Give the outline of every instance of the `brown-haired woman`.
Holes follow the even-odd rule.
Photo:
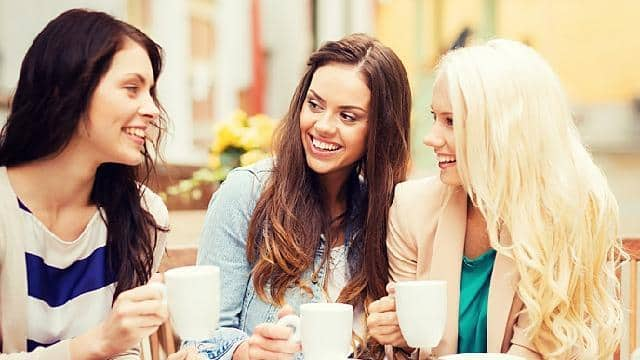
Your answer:
[[[116,358],[139,359],[135,345],[158,328],[168,315],[158,290],[146,285],[158,265],[163,252],[168,215],[162,200],[135,179],[144,178],[154,164],[147,147],[156,145],[159,139],[149,135],[154,127],[161,129],[164,122],[155,93],[155,85],[162,67],[161,49],[141,31],[104,13],[72,9],[55,18],[38,34],[23,60],[18,84],[7,121],[0,137],[0,329],[1,359],[97,359]]]
[[[293,96],[289,110],[279,127],[275,139],[275,159],[232,171],[213,197],[209,207],[201,240],[198,263],[220,265],[224,285],[221,312],[221,327],[212,340],[197,344],[198,350],[215,359],[291,359],[300,349],[300,345],[286,342],[290,329],[273,324],[284,305],[290,305],[285,312],[296,311],[301,304],[311,302],[340,302],[354,305],[354,330],[358,351],[364,351],[363,341],[366,337],[364,310],[367,302],[384,295],[388,275],[385,243],[387,216],[393,195],[393,186],[405,178],[409,156],[410,91],[405,68],[393,51],[368,35],[355,34],[325,44],[311,55],[307,69]]]

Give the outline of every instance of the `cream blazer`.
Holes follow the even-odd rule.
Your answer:
[[[393,204],[390,210],[387,243],[391,279],[395,281],[423,279],[447,280],[447,320],[442,341],[435,350],[437,355],[453,354],[457,352],[459,295],[461,267],[466,226],[467,206],[467,193],[461,188],[448,195],[448,187],[441,182],[437,176],[423,179],[407,181],[397,185]],[[527,359],[541,359],[542,355],[531,343],[523,331],[527,321],[526,314],[518,315],[523,308],[523,304],[516,294],[517,272],[513,260],[497,253],[490,281],[487,315],[487,352],[508,353],[521,356]]]

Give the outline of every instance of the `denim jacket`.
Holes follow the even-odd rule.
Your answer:
[[[248,167],[234,169],[212,197],[207,212],[199,246],[197,263],[220,266],[221,273],[221,307],[219,328],[212,339],[196,343],[186,343],[182,345],[194,345],[200,354],[207,359],[232,359],[232,355],[238,345],[249,337],[257,324],[264,323],[272,323],[277,321],[278,308],[262,300],[257,294],[253,284],[252,267],[247,260],[246,251],[246,242],[249,224],[254,208],[271,173],[273,160],[268,159]],[[300,304],[312,302],[325,302],[322,286],[324,282],[325,270],[320,264],[324,253],[324,242],[320,239],[320,245],[316,251],[314,268],[318,270],[316,281],[311,281],[312,269],[307,270],[301,278],[307,281],[314,295],[297,287],[293,287],[287,290],[285,300],[298,314]],[[361,257],[359,246],[352,246],[351,241],[362,228],[356,221],[363,199],[366,193],[365,187],[360,180],[355,193],[351,195],[350,216],[346,226],[345,243],[348,249],[345,253],[352,274],[359,265]],[[302,359],[302,354],[296,354],[296,359]]]

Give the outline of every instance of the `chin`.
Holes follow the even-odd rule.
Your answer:
[[[144,160],[144,156],[141,154],[136,154],[138,155],[133,155],[125,156],[113,162],[118,163],[123,165],[132,166],[137,166],[141,164]]]
[[[307,166],[315,173],[319,175],[323,175],[331,173],[335,171],[337,167],[331,164],[327,164],[322,162],[319,162],[313,158],[310,162],[308,158],[307,161]]]
[[[458,186],[462,185],[462,183],[459,177],[445,172],[441,172],[440,175],[440,179],[443,184],[448,185],[454,186]]]
[[[319,166],[316,164],[311,164],[307,163],[307,166],[315,173],[321,175],[326,174],[332,171],[332,169],[324,166]]]

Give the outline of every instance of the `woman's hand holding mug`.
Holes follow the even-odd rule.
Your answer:
[[[353,352],[352,345],[353,323],[353,306],[349,304],[337,303],[309,303],[300,305],[300,316],[291,314],[281,318],[276,324],[285,325],[294,329],[289,341],[301,344],[304,360],[325,360],[346,359]]]
[[[168,318],[168,310],[161,291],[151,284],[162,280],[155,274],[149,283],[123,292],[116,298],[111,311],[105,320],[95,328],[84,334],[73,339],[70,345],[70,351],[73,358],[90,358],[94,356],[108,358],[126,351],[140,343],[141,339],[154,333]]]
[[[409,348],[401,332],[396,312],[395,289],[395,284],[391,281],[386,287],[388,295],[381,298],[369,304],[368,309],[367,326],[369,334],[380,344],[403,348],[408,350]]]
[[[293,359],[294,354],[301,351],[301,346],[299,342],[289,340],[293,334],[292,328],[288,326],[279,324],[264,323],[256,326],[253,333],[249,339],[238,346],[233,355],[233,360],[272,360]],[[278,313],[278,319],[294,314],[293,310],[289,305],[285,305]]]

